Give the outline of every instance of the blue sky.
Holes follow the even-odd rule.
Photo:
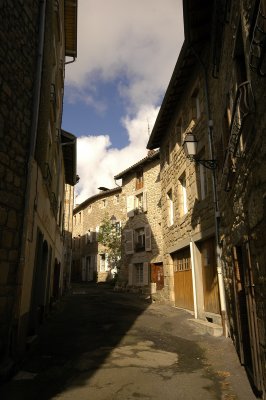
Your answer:
[[[73,133],[77,136],[81,136],[87,134],[96,136],[100,134],[106,134],[110,135],[112,141],[112,145],[120,149],[129,144],[126,128],[121,125],[121,118],[125,111],[125,104],[123,100],[119,95],[117,88],[119,84],[118,80],[116,79],[108,82],[97,81],[97,93],[94,94],[95,102],[100,101],[104,102],[105,106],[103,110],[99,111],[93,107],[89,106],[81,99],[79,99],[72,103],[66,100],[64,104],[63,124],[63,128]]]
[[[78,57],[75,63],[66,65],[65,93],[64,98],[63,128],[78,136],[77,150],[78,156],[77,169],[81,179],[76,188],[79,202],[96,193],[99,186],[114,187],[113,176],[147,155],[146,145],[148,140],[148,126],[152,129],[162,100],[172,74],[183,40],[183,27],[182,0],[79,0],[78,11]]]

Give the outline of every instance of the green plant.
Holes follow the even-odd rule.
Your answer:
[[[108,256],[108,263],[111,270],[114,269],[119,270],[121,261],[121,227],[119,223],[110,220],[110,217],[106,214],[101,224],[98,235],[98,242],[102,244],[106,249]]]

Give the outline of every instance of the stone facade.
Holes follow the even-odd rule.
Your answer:
[[[115,216],[115,222],[119,228],[124,225],[126,216],[125,209],[125,197],[120,187],[103,190],[100,193],[89,198],[75,208],[73,215],[74,220],[73,225],[73,250],[72,281],[92,281],[103,282],[114,279],[108,263],[108,251],[97,239],[99,230],[105,218],[110,219]]]
[[[255,387],[266,396],[266,287],[265,282],[266,270],[265,266],[266,250],[265,232],[266,220],[266,134],[265,95],[266,83],[265,48],[260,46],[266,35],[266,1],[233,1],[227,12],[229,17],[223,27],[222,49],[217,66],[217,79],[213,86],[213,98],[215,93],[219,101],[213,104],[213,118],[215,131],[216,156],[219,161],[218,176],[218,191],[221,214],[221,231],[222,259],[224,266],[226,292],[228,308],[229,329],[241,361],[247,368]]]
[[[56,2],[16,1],[0,1],[1,35],[0,53],[2,60],[0,68],[0,100],[1,104],[0,117],[0,132],[1,138],[0,161],[1,184],[0,201],[1,248],[0,253],[0,376],[6,375],[12,366],[23,354],[32,337],[38,333],[38,327],[49,310],[51,300],[59,296],[63,289],[64,242],[63,211],[65,182],[74,184],[71,174],[75,177],[75,167],[71,165],[67,174],[65,166],[66,159],[65,152],[61,146],[62,136],[60,130],[62,110],[62,97],[64,80],[65,38],[64,13],[66,6],[63,1]],[[74,136],[71,146],[75,148]]]
[[[125,225],[122,228],[122,264],[120,274],[119,274],[117,287],[125,287],[129,290],[140,288],[152,292],[154,296],[160,297],[160,293],[164,286],[163,277],[162,248],[161,190],[160,177],[160,156],[158,151],[149,153],[148,156],[131,167],[115,176],[115,179],[122,179],[122,192],[125,197],[127,217]]]
[[[221,313],[224,331],[232,337],[241,362],[246,368],[257,394],[265,396],[265,323],[266,319],[265,310],[265,203],[266,158],[265,131],[265,47],[266,27],[265,23],[266,1],[252,1],[244,0],[227,2],[208,2],[198,5],[191,1],[184,2],[185,40],[148,144],[149,149],[161,147],[161,173],[165,282],[168,289],[165,294],[169,301],[194,311],[196,317],[215,322],[217,314]],[[181,146],[188,137],[196,139],[198,146],[196,155],[188,161]],[[215,296],[219,310],[208,312],[214,305]],[[192,291],[187,277],[191,268]],[[184,296],[180,299],[180,292],[185,285]],[[219,291],[214,295],[212,288],[216,286]],[[186,296],[190,292],[190,301]]]

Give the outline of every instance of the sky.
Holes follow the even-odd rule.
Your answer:
[[[77,136],[77,170],[80,180],[76,187],[76,205],[98,192],[98,187],[103,186],[111,189],[115,187],[114,176],[143,158],[147,155],[146,146],[183,42],[183,25],[182,0],[78,0],[78,57],[74,63],[66,65],[66,71],[62,128]]]

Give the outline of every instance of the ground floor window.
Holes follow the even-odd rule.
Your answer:
[[[141,263],[137,263],[139,264],[135,264],[135,283],[138,284],[143,284],[143,264]]]

